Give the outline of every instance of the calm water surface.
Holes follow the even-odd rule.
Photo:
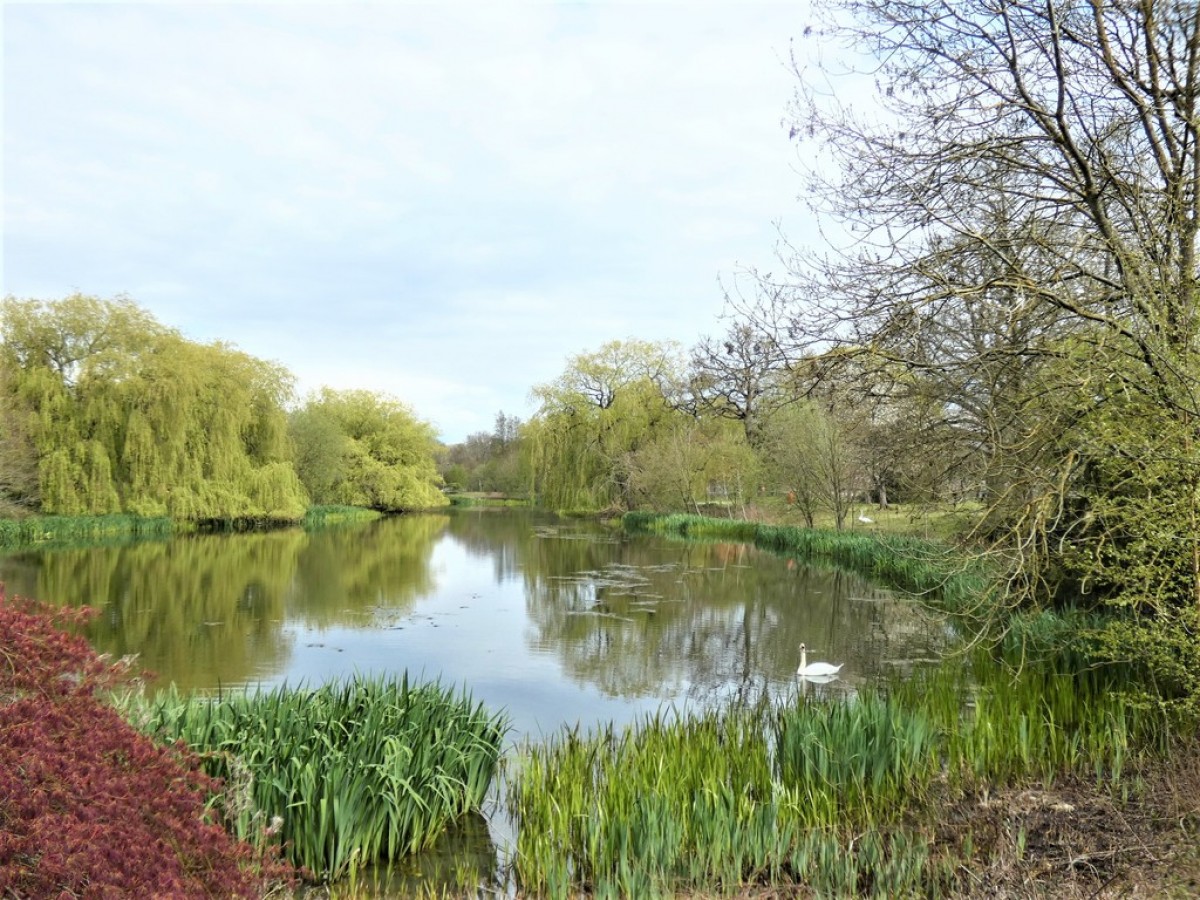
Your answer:
[[[795,691],[799,643],[806,642],[811,658],[845,663],[842,680],[816,689],[844,693],[935,656],[945,630],[910,602],[845,572],[814,568],[740,544],[625,535],[617,528],[524,511],[482,509],[394,518],[324,530],[193,536],[91,548],[31,550],[0,556],[0,578],[10,592],[59,604],[90,605],[101,611],[88,633],[97,648],[118,656],[134,652],[160,679],[190,689],[320,682],[351,673],[409,673],[467,687],[475,699],[509,712],[513,739],[544,737],[566,725],[630,722],[665,705],[680,711],[728,698],[780,697]],[[487,859],[476,835],[468,852]],[[488,832],[476,821],[467,830]]]

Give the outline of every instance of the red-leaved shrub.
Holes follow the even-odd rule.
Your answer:
[[[257,897],[273,884],[291,883],[290,869],[234,838],[211,818],[204,801],[220,786],[199,771],[197,759],[183,747],[163,748],[139,733],[97,697],[97,691],[124,676],[127,666],[110,664],[82,639],[57,627],[79,617],[79,611],[53,610],[22,598],[7,599],[0,584],[0,897]]]

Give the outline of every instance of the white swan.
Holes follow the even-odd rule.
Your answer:
[[[837,675],[844,664],[835,665],[824,662],[815,662],[810,665],[807,661],[806,644],[800,643],[801,662],[796,675],[806,678],[831,678]]]

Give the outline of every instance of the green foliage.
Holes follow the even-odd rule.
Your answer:
[[[1114,690],[1124,672],[1075,672],[1059,658],[1026,659],[1020,672],[1009,666],[1015,659],[977,649],[965,659],[841,704],[798,698],[781,708],[728,709],[685,718],[656,716],[621,732],[569,733],[542,746],[527,747],[509,798],[519,824],[516,869],[524,890],[565,895],[585,886],[594,893],[626,896],[697,892],[736,893],[740,887],[765,881],[776,887],[803,884],[826,896],[936,895],[950,888],[948,867],[927,836],[946,798],[944,793],[1051,780],[1067,773],[1117,785],[1134,755],[1166,753],[1165,719],[1128,709]]]
[[[406,406],[393,398],[366,391],[335,391],[326,387],[309,399],[304,408],[292,415],[291,426],[293,439],[297,447],[297,467],[301,479],[317,503],[366,507],[388,511],[430,509],[447,505],[434,459],[437,442],[432,426],[419,420]]]
[[[173,689],[150,699],[127,697],[124,712],[146,732],[168,743],[181,739],[202,756],[207,773],[225,779],[233,788],[225,802],[238,836],[255,837],[278,816],[273,838],[294,862],[323,877],[336,878],[360,865],[394,860],[428,847],[451,822],[481,805],[495,770],[506,725],[500,716],[490,714],[469,699],[437,684],[413,685],[406,676],[399,680],[358,678],[313,690],[282,688],[268,692],[229,695],[213,699],[197,695],[186,698]]]
[[[1175,713],[1200,719],[1200,642],[1195,638],[1200,621],[1200,452],[1192,416],[1165,415],[1155,401],[1117,386],[1107,385],[1100,393],[1092,386],[1082,393],[1062,442],[1068,447],[1061,466],[1064,489],[1046,515],[1047,542],[1039,562],[1043,578],[1057,604],[1077,604],[1105,614],[1091,629],[1093,654],[1102,662],[1136,662],[1136,679],[1124,689],[1128,699],[1142,705],[1161,705]]]
[[[588,510],[632,507],[634,500],[631,476],[631,457],[674,428],[687,417],[668,403],[663,386],[680,381],[681,363],[674,345],[631,340],[610,342],[593,353],[573,356],[557,381],[535,387],[532,393],[541,406],[524,431],[524,453],[539,503],[546,508]]]
[[[186,520],[298,520],[308,501],[292,467],[283,405],[292,394],[292,376],[280,367],[257,359],[222,343],[198,345],[163,326],[129,300],[104,301],[76,294],[58,301],[5,299],[0,306],[0,369],[6,373],[0,384],[5,393],[0,410],[20,421],[39,457],[38,480],[41,508],[47,513],[76,516],[128,513],[150,517],[169,516]]]
[[[290,413],[289,429],[294,449],[296,471],[315,504],[326,505],[331,503],[339,483],[345,477],[345,461],[350,449],[348,438],[334,418],[309,405]]]
[[[818,512],[829,512],[839,530],[843,527],[853,498],[861,487],[859,454],[850,441],[847,428],[836,420],[832,414],[811,403],[802,403],[775,410],[762,427],[761,449],[765,468],[773,483],[793,500],[810,529]]]
[[[330,505],[309,507],[302,522],[305,530],[311,530],[331,525],[352,522],[372,521],[379,518],[382,514],[378,511],[359,507]]]
[[[522,463],[523,424],[518,417],[507,415],[502,411],[497,414],[493,431],[471,433],[464,442],[447,447],[440,456],[439,464],[448,489],[460,491],[498,493],[512,495],[524,495],[528,489],[528,478]]]
[[[180,530],[178,525],[166,517],[150,518],[117,514],[117,515],[72,517],[64,516],[33,516],[18,520],[0,519],[0,547],[13,548],[34,545],[69,545],[121,537],[158,537],[170,535]]]
[[[18,374],[14,365],[4,354],[0,354],[0,516],[8,517],[27,513],[37,508],[40,503],[37,448],[30,432],[30,421],[17,397],[13,386]]]
[[[756,485],[757,463],[741,429],[733,422],[716,418],[702,420],[680,417],[658,430],[650,441],[628,456],[630,498],[639,507],[665,511],[698,510],[702,505],[715,500],[742,508]]]
[[[988,573],[968,561],[948,547],[909,537],[765,525],[752,522],[690,515],[663,516],[641,512],[630,512],[623,517],[623,526],[630,530],[644,530],[690,537],[748,541],[769,550],[795,556],[800,559],[840,566],[875,579],[886,585],[935,601],[940,608],[959,614],[973,613],[984,603],[990,583]]]

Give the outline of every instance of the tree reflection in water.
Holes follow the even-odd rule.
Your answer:
[[[651,706],[657,700],[705,703],[730,699],[747,702],[794,692],[798,644],[846,662],[841,688],[849,690],[915,657],[930,657],[937,633],[916,606],[846,572],[805,566],[738,543],[682,541],[655,535],[626,536],[619,528],[525,511],[480,509],[391,518],[311,532],[295,529],[263,533],[208,535],[66,550],[26,551],[0,558],[0,575],[11,591],[54,602],[93,605],[102,611],[88,634],[101,650],[120,655],[138,651],[144,665],[185,689],[305,677],[328,677],[360,667],[404,669],[486,690],[491,704],[555,703],[587,719],[589,698]],[[543,728],[552,712],[547,706],[537,718]],[[340,659],[324,645],[337,640]]]

